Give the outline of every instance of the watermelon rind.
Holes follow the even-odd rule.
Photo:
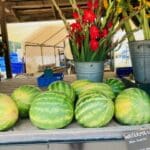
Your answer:
[[[18,109],[15,102],[13,101],[11,97],[5,94],[0,93],[0,131],[4,131],[9,129],[10,128],[14,126],[18,119],[19,114]]]
[[[77,96],[80,94],[84,87],[86,85],[90,83],[93,83],[89,80],[76,80],[72,82],[71,85],[75,92]]]
[[[72,121],[74,114],[74,110],[72,104],[66,95],[63,94],[58,92],[58,93],[52,91],[50,92],[45,92],[41,94],[37,97],[36,98],[31,105],[29,113],[30,119],[33,125],[41,129],[52,129],[63,128],[70,124]]]
[[[116,96],[127,87],[125,85],[124,83],[121,79],[117,78],[109,78],[105,80],[105,83],[109,85],[112,89],[114,93]]]
[[[103,95],[100,95],[102,96],[89,97],[83,101],[82,101],[76,106],[75,113],[75,117],[78,123],[84,127],[93,128],[101,127],[106,125],[111,121],[114,114],[114,104],[112,100],[111,100],[107,97]]]
[[[41,90],[39,88],[32,85],[23,85],[19,87],[14,90],[11,95],[12,98],[15,102],[16,103],[19,110],[19,116],[22,118],[27,118],[28,116],[29,109],[31,104],[35,97],[41,93]]]
[[[91,89],[91,91],[96,91],[101,93],[107,97],[108,97],[113,100],[115,98],[115,94],[113,93],[112,89],[108,84],[104,83],[90,83],[86,85],[82,88],[82,90],[79,94],[79,98],[81,94],[82,95],[83,92],[87,93],[86,92],[88,93]]]
[[[48,90],[51,91],[53,91],[63,93],[67,95],[70,99],[72,102],[73,104],[75,100],[75,92],[73,88],[72,88],[70,84],[64,81],[56,81],[52,83],[48,86]]]
[[[144,91],[142,89],[136,88],[130,88],[121,92],[117,97],[115,101],[115,116],[118,121],[122,124],[129,125],[138,125],[145,124],[150,122],[150,98],[148,94]]]

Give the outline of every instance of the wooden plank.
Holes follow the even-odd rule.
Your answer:
[[[51,13],[53,14],[53,11],[51,9],[47,8],[48,9],[35,9],[23,10],[19,11],[21,10],[18,11],[18,10],[15,12],[19,14],[17,15],[36,15],[44,13],[52,14]]]
[[[12,95],[10,94],[14,91],[13,90],[22,85],[37,85],[36,80],[36,78],[28,77],[30,78],[26,77],[28,78],[21,78],[23,79],[15,78],[11,80],[11,79],[4,80],[0,82],[0,92],[3,93],[10,95]]]
[[[17,144],[11,145],[0,145],[0,150],[50,150],[48,149],[49,145],[47,144],[42,144],[36,143],[38,144],[21,144],[15,145]]]
[[[23,10],[36,9],[48,9],[46,8],[50,9],[53,7],[50,5],[43,5],[45,4],[39,5],[35,5],[35,2],[34,5],[30,5],[20,6],[22,5],[18,6],[19,5],[12,6],[12,9]]]
[[[14,130],[10,130],[5,132],[0,132],[0,144],[21,144],[38,143],[57,142],[76,142],[80,141],[84,142],[86,141],[105,140],[123,140],[123,133],[138,130],[143,130],[150,129],[150,124],[141,125],[133,126],[123,126],[117,123],[113,120],[107,126],[100,128],[84,128],[78,125],[77,122],[73,122],[68,126],[65,128],[61,129],[57,129],[45,130],[39,129],[32,125],[30,121],[28,119],[24,120],[19,120],[19,121],[14,128]]]

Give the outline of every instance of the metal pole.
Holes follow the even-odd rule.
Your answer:
[[[7,79],[8,78],[12,78],[11,64],[9,54],[9,48],[8,39],[7,28],[6,23],[5,8],[5,2],[4,0],[0,0],[0,16],[1,32],[3,45],[5,58],[6,72]]]
[[[43,48],[44,47],[40,46],[41,50],[41,55],[42,65],[44,65],[43,52]]]
[[[54,52],[55,62],[55,66],[56,64],[56,47],[54,45]]]

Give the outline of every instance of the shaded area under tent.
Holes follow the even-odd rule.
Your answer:
[[[72,59],[69,43],[67,39],[67,36],[68,34],[64,26],[62,25],[52,25],[54,26],[49,26],[42,29],[37,33],[35,34],[26,41],[25,44],[24,60],[26,64],[26,72],[29,73],[34,73],[38,72],[39,68],[39,66],[54,64],[57,66],[64,66],[64,68],[66,64],[65,60],[67,56],[70,59]]]

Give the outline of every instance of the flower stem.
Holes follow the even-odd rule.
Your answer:
[[[143,8],[140,13],[141,17],[142,15],[143,20],[142,21],[141,19],[143,32],[144,36],[145,41],[146,40],[150,39],[150,29],[148,19],[146,15],[146,10]]]
[[[129,41],[135,41],[134,32],[133,34],[132,29],[129,18],[128,20],[125,21],[124,25],[126,33],[130,33],[127,37]],[[125,17],[129,16],[128,15],[126,11],[123,11],[123,16]]]
[[[65,25],[67,30],[70,30],[70,27],[66,19],[61,10],[57,4],[55,0],[49,0],[50,3],[51,1],[58,12]]]

